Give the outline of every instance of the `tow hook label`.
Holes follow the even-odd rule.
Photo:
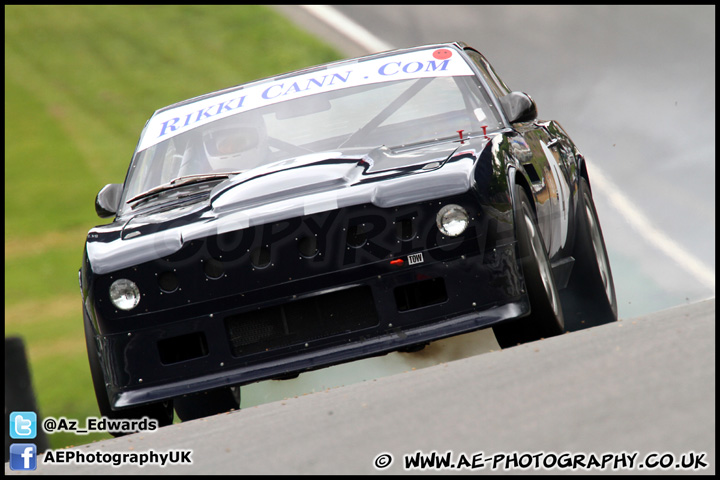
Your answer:
[[[422,253],[415,253],[417,254],[412,254],[408,256],[408,264],[411,265],[422,263],[424,262],[423,256]]]

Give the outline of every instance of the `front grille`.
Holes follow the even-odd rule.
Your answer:
[[[225,323],[233,356],[237,356],[261,352],[291,345],[300,344],[335,335],[360,330],[378,325],[379,320],[370,287],[361,286],[294,301],[283,305],[267,308],[227,317]]]

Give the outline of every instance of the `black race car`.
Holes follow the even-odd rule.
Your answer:
[[[510,90],[480,53],[460,42],[396,50],[306,69],[204,95],[156,111],[144,128],[124,183],[107,185],[96,197],[97,215],[115,219],[88,232],[80,278],[89,361],[101,415],[114,418],[155,417],[163,426],[173,421],[173,409],[183,421],[239,407],[239,386],[265,379],[288,378],[309,370],[398,350],[412,351],[441,338],[492,326],[502,348],[618,319],[611,271],[593,201],[585,159],[557,122],[538,120],[536,106],[528,95]]]

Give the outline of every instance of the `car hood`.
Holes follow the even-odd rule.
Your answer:
[[[209,201],[153,213],[136,215],[126,221],[96,227],[88,233],[87,252],[94,273],[102,274],[172,254],[180,249],[184,242],[254,226],[356,205],[371,203],[383,209],[463,193],[471,187],[473,166],[480,153],[490,142],[486,137],[462,142],[450,141],[415,148],[393,149],[384,146],[370,150],[353,149],[304,155],[251,170],[235,176],[211,189]]]
[[[329,197],[342,196],[343,189],[365,183],[396,178],[439,168],[458,150],[458,143],[449,142],[400,152],[384,146],[369,151],[360,149],[313,153],[278,162],[248,171],[234,177],[230,181],[218,186],[211,194],[212,211],[219,212],[242,209],[279,202],[291,198],[298,199],[324,192],[333,192]],[[399,198],[391,203],[406,203]]]

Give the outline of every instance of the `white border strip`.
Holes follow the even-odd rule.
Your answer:
[[[591,183],[594,188],[609,199],[612,206],[627,220],[631,227],[640,233],[642,238],[671,259],[681,268],[697,278],[701,283],[714,291],[715,287],[715,272],[694,256],[683,249],[683,247],[654,226],[650,221],[600,170],[597,166],[592,165]],[[376,37],[371,33],[329,5],[299,5],[322,21],[333,27],[364,48],[370,53],[389,50],[395,48]]]
[[[368,51],[368,53],[376,53],[394,49],[394,47],[380,40],[367,30],[332,7],[328,5],[298,5],[335,29],[357,43]]]
[[[641,233],[641,237],[663,253],[683,269],[693,275],[706,286],[714,291],[715,287],[715,272],[708,268],[697,258],[683,249],[683,247],[654,226],[648,218],[636,207],[632,203],[629,198],[594,165],[589,169],[592,188],[601,191],[603,196],[607,197],[612,205],[637,232]]]

